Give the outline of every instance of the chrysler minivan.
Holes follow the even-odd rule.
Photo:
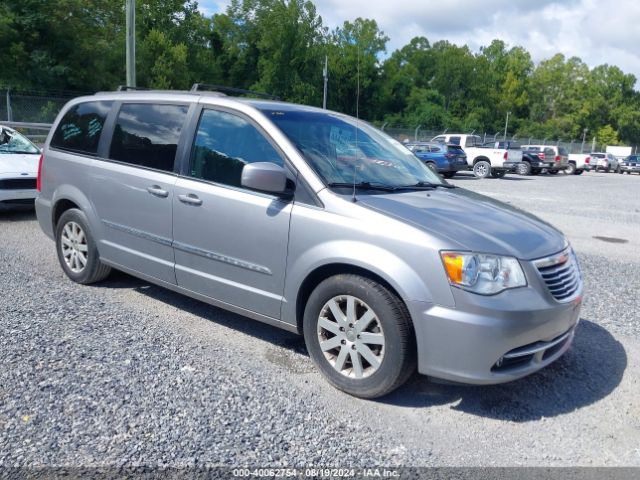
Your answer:
[[[474,384],[494,384],[521,378],[557,360],[571,345],[579,317],[583,289],[578,260],[561,232],[526,212],[447,183],[401,144],[363,121],[339,113],[306,106],[195,90],[190,92],[134,91],[105,92],[72,100],[61,111],[46,142],[40,162],[36,211],[41,228],[55,243],[60,266],[71,280],[83,284],[98,282],[115,269],[233,312],[303,335],[311,358],[332,386],[366,399],[381,396],[402,385],[414,372],[444,380]]]

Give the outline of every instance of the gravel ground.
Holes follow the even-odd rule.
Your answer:
[[[117,272],[98,286],[79,286],[68,281],[57,264],[53,243],[41,233],[32,213],[0,213],[0,466],[27,465],[137,465],[372,466],[376,465],[501,466],[640,466],[640,320],[637,313],[640,305],[640,177],[586,173],[581,176],[507,177],[501,180],[454,179],[452,183],[495,197],[536,213],[565,232],[579,254],[588,291],[575,345],[560,361],[532,376],[506,385],[487,387],[465,387],[435,384],[418,375],[398,391],[379,401],[357,400],[331,388],[313,368],[300,337],[206,305]],[[593,235],[621,239],[625,244],[596,240]]]

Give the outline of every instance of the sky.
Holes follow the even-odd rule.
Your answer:
[[[604,63],[618,66],[624,73],[632,73],[640,80],[640,0],[439,0],[312,0],[325,25],[332,29],[347,20],[351,21],[359,16],[376,20],[378,26],[390,39],[387,45],[387,55],[408,43],[415,36],[425,36],[432,43],[438,40],[447,40],[458,45],[468,45],[475,53],[482,46],[489,45],[493,39],[502,39],[510,47],[521,46],[528,50],[536,63],[560,52],[567,57],[578,56],[591,68]],[[223,0],[198,0],[202,12],[208,15],[224,11],[230,2]]]

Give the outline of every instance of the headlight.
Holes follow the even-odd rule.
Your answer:
[[[441,256],[447,275],[451,284],[475,293],[487,295],[495,294],[507,289],[526,286],[526,280],[522,269],[518,261],[513,257],[484,254],[444,251]]]

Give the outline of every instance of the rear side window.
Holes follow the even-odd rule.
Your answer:
[[[51,141],[51,147],[62,149],[85,154],[93,155],[97,154],[98,145],[103,126],[112,104],[112,102],[100,101],[102,102],[87,102],[76,105],[68,110],[63,117],[55,131]]]
[[[284,167],[284,161],[275,149],[256,127],[240,116],[227,112],[212,110],[204,110],[201,116],[191,156],[190,176],[236,187],[241,187],[241,175],[244,165],[255,162],[271,162]]]
[[[451,138],[450,136],[449,143],[451,144],[460,145],[460,140],[462,139],[458,136],[452,136]]]
[[[165,171],[173,171],[179,138],[187,115],[188,107],[184,105],[138,104],[123,104],[118,115],[112,139],[109,158],[134,165]]]

